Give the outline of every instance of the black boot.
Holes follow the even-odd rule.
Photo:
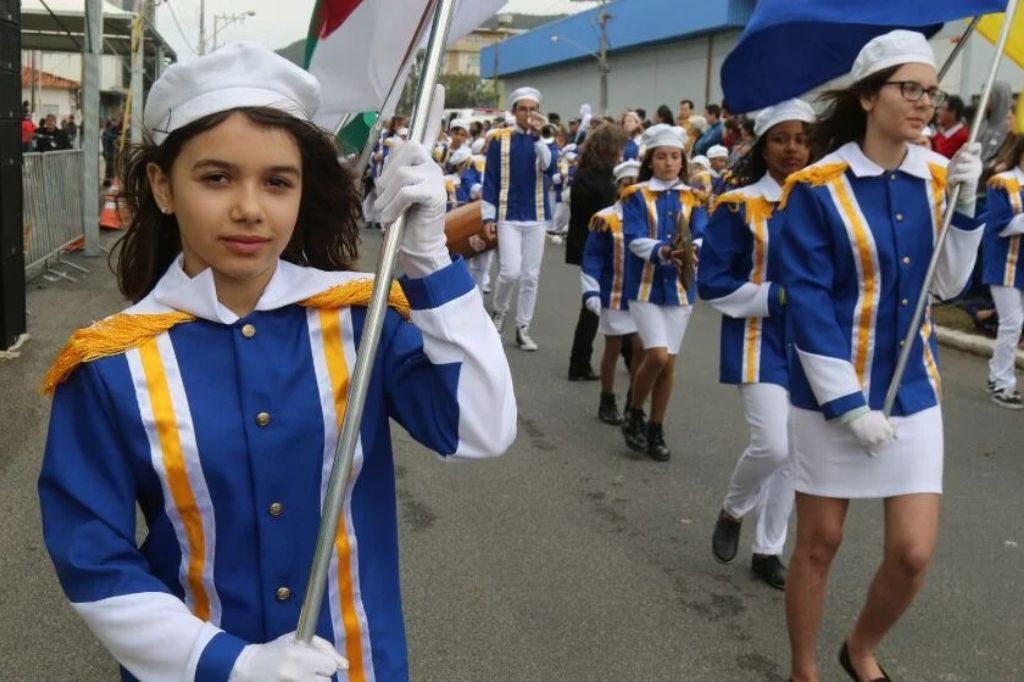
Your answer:
[[[671,453],[665,442],[662,425],[652,422],[648,422],[647,427],[647,453],[650,458],[656,461],[664,462],[669,460]]]
[[[601,421],[607,424],[614,425],[621,425],[623,420],[618,410],[615,395],[611,394],[602,393],[598,412],[598,416]]]
[[[622,427],[622,432],[627,446],[636,452],[643,453],[647,452],[647,439],[645,431],[646,423],[645,415],[642,409],[631,408],[627,408],[625,417]]]

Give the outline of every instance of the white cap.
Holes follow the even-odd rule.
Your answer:
[[[717,158],[728,159],[729,155],[729,150],[725,147],[721,145],[713,145],[707,150],[707,159],[715,159]]]
[[[702,166],[706,169],[710,170],[711,167],[709,159],[703,155],[695,155],[690,161],[695,164]]]
[[[279,110],[303,120],[311,121],[321,102],[320,84],[314,76],[260,44],[244,41],[229,44],[209,54],[187,63],[176,63],[170,66],[153,85],[144,107],[143,124],[154,143],[161,144],[170,133],[211,114],[242,107],[267,107]]]
[[[688,119],[687,123],[695,128],[702,134],[707,131],[709,124],[704,116],[695,114],[690,116]]]
[[[658,147],[664,146],[685,149],[687,138],[686,132],[681,127],[664,124],[656,124],[644,131],[642,138],[642,145],[648,150]]]
[[[615,166],[613,170],[613,174],[616,181],[622,180],[627,177],[638,177],[641,165],[638,161],[630,159],[622,162]]]
[[[908,63],[921,63],[935,67],[934,52],[924,35],[915,31],[903,30],[894,30],[871,40],[862,48],[855,61],[851,70],[851,75],[856,82],[887,68]]]
[[[510,109],[514,109],[517,102],[523,99],[531,99],[539,105],[541,102],[541,94],[537,89],[530,87],[522,87],[513,91],[508,98],[508,105]]]
[[[578,147],[575,143],[571,143],[566,145],[561,150],[563,154],[568,153],[573,153],[577,152]]]
[[[408,138],[409,133],[409,129],[405,127],[397,129],[396,133],[397,137]]]
[[[482,137],[473,140],[470,146],[471,153],[475,155],[481,153],[483,149],[485,142],[484,138]]]
[[[811,105],[800,99],[790,99],[764,109],[756,115],[754,123],[754,136],[759,138],[776,124],[786,121],[799,121],[813,124],[816,120],[816,113]]]
[[[458,118],[451,121],[449,125],[449,132],[456,128],[460,128],[468,132],[470,127],[470,120]]]
[[[461,163],[470,159],[472,155],[471,149],[467,145],[463,145],[452,151],[448,159],[449,163],[456,165],[461,164]]]

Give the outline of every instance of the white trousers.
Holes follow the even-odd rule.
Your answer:
[[[559,234],[563,234],[567,232],[570,218],[570,206],[568,202],[568,192],[563,192],[563,201],[556,204],[553,213],[551,231]]]
[[[547,222],[524,224],[518,223],[497,223],[497,230],[499,249],[499,271],[494,293],[493,303],[495,312],[505,314],[508,310],[517,283],[519,288],[516,321],[517,326],[528,326],[533,316],[536,303],[539,278],[548,224]]]
[[[482,291],[489,287],[491,278],[491,270],[495,252],[493,249],[484,253],[469,259],[466,262],[472,277],[478,288]]]
[[[991,285],[990,289],[998,316],[998,327],[995,350],[989,364],[989,379],[996,383],[997,388],[1014,390],[1016,386],[1015,361],[1016,350],[1024,324],[1024,292],[1013,287]]]
[[[787,423],[789,408],[787,391],[783,387],[769,383],[739,385],[739,390],[746,419],[750,429],[750,442],[736,464],[723,505],[724,510],[734,518],[742,518],[754,510],[758,514],[752,551],[757,554],[782,555],[787,534],[788,522],[794,503],[794,493],[788,467],[788,444]]]

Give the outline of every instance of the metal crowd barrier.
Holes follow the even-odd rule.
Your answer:
[[[60,259],[66,252],[82,246],[84,238],[84,228],[82,220],[82,182],[83,150],[65,150],[41,153],[33,152],[23,154],[23,216],[26,270],[26,281],[42,275],[51,282],[61,278],[76,281],[66,270],[58,269],[58,265],[84,272],[89,272],[80,266]]]

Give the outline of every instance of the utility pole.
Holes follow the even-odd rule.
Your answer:
[[[601,4],[600,10],[597,19],[599,30],[599,48],[598,57],[600,72],[600,83],[599,106],[600,115],[603,117],[607,116],[608,102],[608,74],[610,70],[607,53],[608,52],[607,23],[612,17],[607,11],[607,0],[604,0]]]
[[[200,0],[199,31],[198,51],[199,55],[204,55],[205,53],[206,34],[205,25],[205,0]]]
[[[135,0],[132,37],[131,73],[130,88],[131,96],[130,125],[131,135],[130,140],[132,144],[140,144],[142,140],[142,122],[143,100],[144,50],[144,35],[143,20],[145,15],[147,0]]]

